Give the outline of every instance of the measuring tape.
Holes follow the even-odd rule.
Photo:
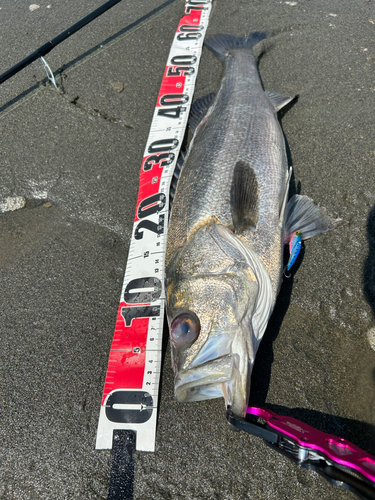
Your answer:
[[[137,204],[129,253],[113,339],[110,351],[97,432],[96,449],[112,448],[113,430],[124,429],[136,431],[136,450],[154,451],[155,444],[159,381],[160,377],[165,303],[165,290],[164,286],[165,270],[164,258],[166,249],[169,206],[169,189],[186,127],[205,34],[208,25],[211,8],[211,0],[187,0],[185,6],[185,13],[179,23],[169,55],[157,101],[142,163]]]

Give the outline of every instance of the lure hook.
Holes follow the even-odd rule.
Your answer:
[[[291,273],[288,273],[287,275],[287,266],[285,266],[283,272],[284,277],[288,279],[291,277]]]

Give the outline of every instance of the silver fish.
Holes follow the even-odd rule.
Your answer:
[[[182,167],[174,197],[168,233],[166,270],[167,309],[175,377],[175,395],[179,401],[194,401],[222,397],[236,415],[243,416],[248,402],[251,373],[258,347],[273,309],[281,284],[283,268],[283,247],[295,230],[301,230],[303,240],[334,227],[336,222],[331,219],[306,196],[293,196],[287,205],[291,169],[288,165],[283,134],[276,113],[293,98],[263,90],[252,48],[266,37],[264,33],[254,33],[246,38],[238,38],[228,35],[219,35],[204,44],[224,63],[224,73],[219,91],[197,101],[192,108],[190,121],[194,134]]]

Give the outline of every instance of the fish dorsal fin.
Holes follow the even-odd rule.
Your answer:
[[[316,235],[330,230],[335,228],[342,219],[333,219],[327,214],[325,209],[314,204],[313,200],[304,195],[294,195],[289,201],[286,208],[284,229],[284,233],[283,237],[284,243],[288,243],[294,232],[298,230],[301,231],[302,240],[308,239]]]
[[[241,160],[236,163],[234,170],[230,195],[230,201],[233,225],[236,233],[239,233],[250,226],[255,227],[257,226],[258,216],[258,202],[259,194],[258,183],[254,169],[246,162]]]
[[[170,187],[169,200],[169,210],[171,210],[173,203],[174,198],[177,187],[178,182],[183,166],[185,159],[189,150],[185,149],[181,150],[178,158],[176,164],[172,178]]]
[[[282,94],[277,93],[273,91],[267,91],[266,89],[265,93],[270,100],[274,106],[277,112],[289,103],[294,99],[294,97],[290,97]]]
[[[215,93],[211,93],[207,95],[198,99],[192,104],[188,121],[189,125],[194,132],[196,129],[206,115],[210,107],[213,102],[215,95]]]

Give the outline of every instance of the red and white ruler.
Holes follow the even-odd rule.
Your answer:
[[[208,25],[211,8],[211,0],[187,0],[185,6],[185,13],[179,23],[169,55],[143,157],[133,231],[112,344],[110,353],[100,412],[96,444],[96,449],[111,448],[114,429],[136,430],[136,449],[144,451],[155,451],[155,442],[165,303],[165,254],[167,238],[169,203],[169,188],[185,131],[194,89],[205,33]]]

